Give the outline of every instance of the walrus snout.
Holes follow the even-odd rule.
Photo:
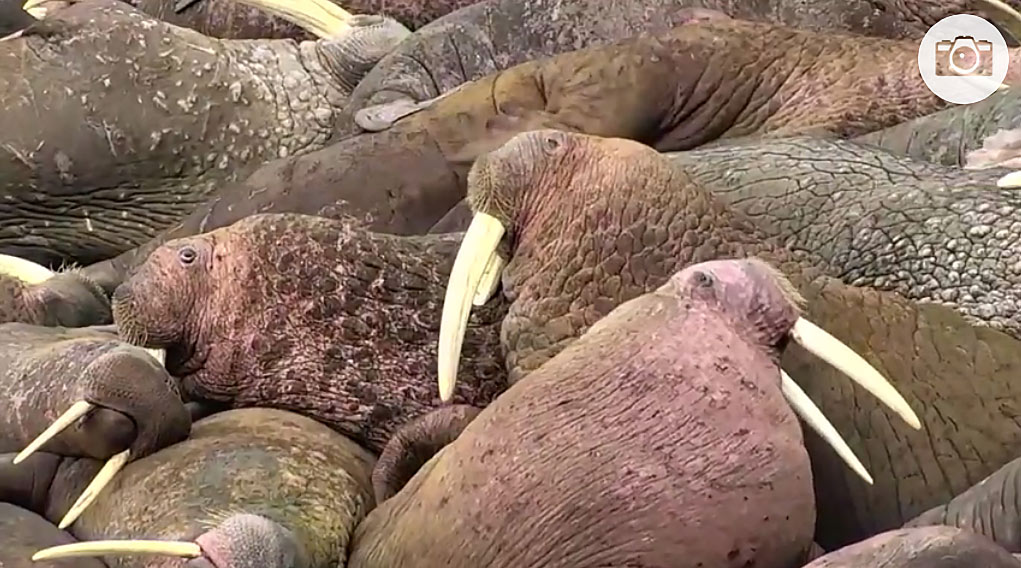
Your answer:
[[[88,278],[74,271],[57,274],[43,283],[33,286],[29,297],[40,304],[44,318],[42,324],[51,326],[78,327],[106,324],[113,322],[110,302],[102,289]]]
[[[309,565],[304,549],[290,531],[277,523],[259,515],[247,514],[238,514],[227,519],[217,527],[199,536],[196,541],[205,555],[187,562],[188,568],[224,568],[247,567],[285,568],[303,568]]]

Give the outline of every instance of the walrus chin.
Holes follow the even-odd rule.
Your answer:
[[[58,527],[64,529],[76,520],[95,499],[102,490],[125,465],[130,459],[130,450],[126,450],[111,457],[101,469],[61,520]],[[86,401],[78,401],[60,416],[42,433],[26,446],[13,460],[13,464],[19,464],[37,451],[48,441],[73,424],[79,419],[92,411],[93,405]],[[0,273],[18,278],[29,284],[39,284],[54,276],[54,272],[45,267],[25,259],[7,255],[0,255]],[[165,362],[165,350],[146,349],[162,366]]]
[[[497,250],[507,230],[497,217],[480,212],[475,214],[465,234],[450,274],[443,307],[438,348],[438,381],[440,398],[445,402],[451,401],[456,381],[461,347],[466,330],[471,305],[482,305],[492,297],[505,262]],[[790,331],[790,338],[855,381],[892,409],[909,425],[915,429],[922,428],[919,419],[902,396],[883,375],[849,347],[802,316]],[[781,370],[781,386],[785,398],[798,415],[822,437],[854,471],[871,484],[872,478],[833,426],[787,373]]]

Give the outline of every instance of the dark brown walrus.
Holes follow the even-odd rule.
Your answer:
[[[187,440],[128,465],[116,481],[76,523],[73,530],[79,539],[119,539],[113,542],[85,542],[40,553],[37,558],[103,555],[111,568],[147,568],[179,566],[180,560],[150,556],[160,552],[190,558],[189,568],[334,568],[344,566],[350,538],[357,524],[374,505],[369,479],[375,458],[347,438],[314,421],[288,412],[269,409],[244,409],[219,413],[197,422]],[[155,539],[165,541],[154,543],[123,542],[127,539]],[[81,477],[58,477],[60,483],[81,482]],[[122,553],[135,551],[150,555],[119,557]]]
[[[0,323],[15,322],[49,326],[78,327],[111,323],[112,319],[110,304],[105,292],[95,283],[76,270],[55,273],[38,264],[19,258],[0,254]]]
[[[810,345],[830,343],[833,339],[800,318],[797,292],[779,272],[758,259],[712,261],[687,267],[653,292],[621,304],[555,357],[502,394],[412,478],[400,492],[377,507],[357,529],[350,568],[409,566],[463,568],[591,568],[607,566],[641,566],[647,568],[743,567],[788,568],[811,546],[815,515],[810,466],[795,411],[813,423],[826,420],[779,368],[779,357],[790,339]],[[837,364],[843,355],[824,353]]]
[[[0,501],[0,568],[107,568],[100,560],[92,559],[60,560],[37,562],[31,560],[32,554],[41,548],[74,543],[75,539],[36,513],[8,503]]]

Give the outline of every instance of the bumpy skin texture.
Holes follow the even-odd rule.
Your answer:
[[[797,419],[780,392],[778,361],[787,334],[799,313],[764,262],[743,260],[704,263],[687,268],[658,290],[619,306],[566,349],[499,397],[394,496],[374,510],[358,529],[349,566],[353,568],[401,566],[592,568],[606,566],[691,566],[784,568],[792,565],[810,544],[814,520],[810,470]]]
[[[900,529],[882,533],[819,558],[808,564],[803,568],[862,568],[866,567],[905,568],[1017,568],[1019,561],[1006,551],[985,538],[971,532],[949,527],[931,527],[912,529]]]
[[[167,348],[167,365],[191,397],[227,402],[236,407],[265,406],[290,410],[322,420],[372,450],[379,451],[396,427],[439,404],[435,383],[436,347],[444,290],[461,236],[401,237],[364,232],[347,222],[292,214],[251,216],[227,228],[169,243],[155,252],[133,277],[114,292],[114,316],[123,337],[134,343]],[[463,366],[455,401],[483,406],[507,386],[497,332],[506,307],[500,300],[479,312],[465,342],[473,362]],[[183,255],[196,254],[192,264],[182,264]]]
[[[244,409],[220,413],[196,423],[189,439],[128,465],[73,526],[74,534],[82,540],[143,538],[197,540],[217,568],[233,566],[275,568],[334,568],[344,559],[354,528],[374,505],[369,477],[375,458],[354,443],[325,426],[292,413],[269,409]],[[110,568],[150,568],[182,565],[179,560],[140,556],[109,558]],[[259,558],[286,556],[288,548],[302,560],[294,564],[260,563]],[[258,515],[262,523],[250,518],[230,528],[224,521],[237,514]],[[80,483],[80,475],[60,481],[72,485]],[[261,534],[262,540],[246,539]]]
[[[1018,135],[1021,131],[1021,90],[1014,89],[994,94],[985,100],[972,104],[955,106],[951,108],[858,137],[856,141],[878,145],[891,151],[917,159],[953,166],[963,166],[973,162],[986,168],[1011,159],[1015,160],[1011,167],[1021,167],[1021,151],[1017,144]],[[1009,139],[1015,143],[1007,151],[994,135],[1014,134]],[[1002,151],[998,153],[981,152],[986,147]]]
[[[100,407],[43,446],[44,450],[67,456],[83,456],[104,459],[127,448],[131,448],[133,457],[141,457],[187,437],[191,423],[173,378],[143,349],[125,344],[109,334],[92,330],[42,327],[16,323],[0,324],[0,452],[19,451],[75,402],[83,400]]]
[[[657,33],[667,30],[686,20],[686,11],[696,7],[716,10],[734,18],[776,23],[807,30],[848,32],[896,39],[921,37],[931,25],[950,14],[977,13],[974,0],[830,0],[823,2],[800,2],[796,0],[631,0],[608,3],[602,0],[488,0],[446,16],[418,31],[414,37],[381,61],[352,94],[351,103],[344,114],[350,117],[357,111],[368,106],[399,100],[422,102],[483,76],[528,61],[586,47],[610,44],[640,32]],[[348,118],[341,125],[353,132],[361,130]],[[1007,0],[1016,7],[1021,6],[1016,0]]]
[[[539,131],[522,135],[476,162],[468,195],[474,209],[500,218],[508,229],[505,241],[510,258],[502,277],[503,295],[512,302],[501,330],[510,380],[518,380],[556,354],[616,305],[661,285],[670,273],[696,261],[757,255],[780,267],[805,294],[807,316],[860,353],[892,381],[923,420],[923,430],[912,431],[836,371],[794,346],[787,350],[783,364],[833,422],[876,479],[870,489],[810,432],[805,435],[818,482],[819,543],[829,548],[893,528],[929,508],[948,501],[1017,456],[1021,431],[1014,419],[1021,411],[1013,402],[1021,397],[1016,377],[1021,367],[1021,346],[1016,339],[986,326],[972,326],[953,310],[936,304],[917,304],[893,293],[850,287],[822,274],[826,264],[774,243],[745,216],[731,210],[667,158],[639,144],[617,139],[600,139],[553,131]]]
[[[97,559],[65,559],[49,561],[33,562],[30,556],[40,549],[75,542],[74,538],[45,519],[34,513],[11,504],[0,502],[0,566],[7,568],[106,568],[105,564]]]
[[[333,42],[253,41],[214,40],[190,30],[161,23],[116,0],[94,0],[64,8],[29,28],[21,37],[0,43],[0,76],[18,76],[21,80],[4,82],[0,94],[0,191],[7,197],[0,206],[0,251],[45,263],[69,260],[86,264],[111,257],[147,240],[188,213],[212,191],[227,181],[242,178],[263,162],[321,147],[331,138],[336,111],[342,107],[356,78],[344,77],[346,57],[361,35]]]
[[[619,44],[566,53],[550,59],[529,62],[475,81],[384,131],[356,136],[315,152],[267,164],[242,184],[226,187],[192,214],[149,244],[86,271],[107,289],[117,284],[162,241],[215,229],[257,212],[296,212],[316,214],[330,206],[340,206],[346,213],[365,221],[370,230],[400,234],[425,232],[464,196],[464,181],[474,157],[497,147],[515,133],[547,127],[637,139],[663,151],[688,149],[714,139],[751,135],[777,136],[822,130],[847,135],[863,133],[944,107],[947,103],[931,93],[917,73],[917,43],[812,33],[748,22],[709,20],[683,25],[655,36],[640,36]],[[859,66],[861,59],[882,62],[876,65]]]
[[[176,25],[190,28],[210,37],[229,39],[278,39],[289,38],[302,40],[315,39],[312,35],[304,31],[298,26],[253,7],[231,0],[198,0],[179,12],[174,9],[182,0],[125,0],[132,6],[163,21]],[[334,2],[343,7],[342,3]]]
[[[109,300],[102,288],[76,271],[57,274],[42,283],[28,284],[17,278],[0,273],[0,323],[16,322],[47,326],[78,327],[111,323],[112,318]]]
[[[330,0],[354,14],[372,14],[381,13],[393,18],[411,29],[419,28],[430,22],[455,10],[475,3],[479,0],[354,0],[348,1]],[[197,0],[194,5],[197,9],[206,4],[220,5],[232,2],[234,0]],[[133,3],[148,4],[168,4],[172,5],[178,0],[132,0]],[[175,21],[171,17],[168,21]]]
[[[761,230],[789,248],[810,251],[826,260],[836,276],[848,284],[895,291],[908,299],[935,301],[959,310],[972,322],[989,325],[1021,338],[1021,260],[1009,253],[1021,244],[1021,227],[1016,218],[1021,209],[1021,191],[997,188],[994,183],[1005,171],[967,171],[899,157],[882,150],[848,141],[797,138],[765,143],[751,142],[672,154],[671,159],[716,196],[753,219]]]

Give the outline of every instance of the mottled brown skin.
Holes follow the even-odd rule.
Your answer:
[[[757,256],[778,265],[807,298],[806,315],[857,351],[892,381],[924,422],[921,432],[909,428],[836,371],[795,346],[787,350],[783,364],[841,432],[876,480],[873,488],[865,485],[812,433],[805,434],[818,486],[819,542],[828,549],[896,527],[929,508],[945,503],[1020,454],[1021,429],[1014,418],[1021,415],[1021,389],[1016,378],[1021,369],[1021,344],[998,330],[970,325],[961,314],[941,305],[911,302],[893,293],[853,287],[820,275],[827,267],[804,252],[787,250],[774,243],[746,217],[726,207],[666,157],[634,142],[550,131],[524,134],[475,163],[468,196],[473,209],[498,217],[508,229],[503,245],[510,258],[502,276],[502,294],[512,301],[501,331],[511,383],[525,376],[569,344],[616,305],[656,288],[687,264],[718,258]]]
[[[242,184],[226,186],[184,220],[144,246],[85,270],[110,291],[161,242],[218,228],[257,212],[295,212],[319,214],[334,206],[363,221],[370,230],[399,234],[424,233],[464,196],[467,172],[476,156],[497,147],[514,134],[543,126],[634,139],[664,151],[687,149],[717,139],[751,135],[772,136],[821,131],[850,137],[938,110],[948,105],[930,92],[917,72],[917,42],[807,32],[751,22],[713,19],[686,24],[657,35],[644,35],[613,45],[581,50],[522,64],[475,81],[383,131],[353,137],[319,151],[266,164]],[[862,60],[879,63],[860,66]]]
[[[41,283],[29,284],[18,278],[5,274],[0,274],[0,323],[17,322],[45,326],[76,327],[107,324],[112,322],[110,302],[102,288],[78,272],[72,271],[58,274]]]
[[[74,543],[75,539],[68,534],[37,514],[8,503],[0,502],[0,565],[4,568],[106,568],[101,560],[88,558],[82,559],[63,559],[48,561],[33,562],[30,556],[40,549],[58,545]]]
[[[200,0],[191,2],[181,10],[175,9],[178,4],[183,4],[181,0],[125,0],[132,6],[163,21],[176,25],[190,28],[210,37],[229,39],[279,39],[288,38],[302,40],[315,39],[312,35],[296,25],[259,9],[233,0]],[[334,2],[343,7],[342,3]]]
[[[350,12],[356,14],[385,14],[395,19],[411,29],[419,28],[436,19],[462,7],[476,3],[479,0],[354,0],[348,1],[330,0]],[[193,0],[191,9],[199,9],[214,10],[215,8],[202,8],[206,4],[212,4],[218,9],[223,10],[222,4],[228,4],[235,0]],[[173,5],[181,0],[130,0],[134,3],[141,4],[144,10],[146,4]],[[176,23],[172,18],[167,20]],[[187,9],[182,14],[187,14]]]
[[[133,458],[141,457],[187,437],[191,423],[174,380],[149,353],[138,347],[126,344],[113,335],[95,330],[43,327],[17,323],[0,324],[0,452],[20,451],[75,402],[84,400],[98,407],[43,446],[43,450],[66,456],[82,456],[103,459],[129,448]]]
[[[347,222],[292,214],[251,216],[229,227],[195,237],[170,242],[156,251],[131,279],[113,294],[114,316],[123,337],[134,343],[167,348],[167,366],[191,398],[226,402],[235,407],[262,406],[281,408],[316,418],[378,453],[395,428],[439,404],[435,384],[436,348],[444,289],[461,236],[401,237],[364,232]],[[497,329],[506,307],[498,300],[478,314],[465,342],[473,362],[463,367],[456,401],[483,406],[506,387]]]
[[[1009,553],[984,537],[967,531],[949,527],[924,528],[892,530],[846,547],[817,559],[803,568],[861,568],[872,567],[897,568],[1017,568],[1021,562]]]
[[[815,517],[809,465],[797,418],[781,394],[778,362],[789,331],[800,315],[774,269],[757,260],[707,262],[684,269],[655,291],[619,306],[567,348],[494,401],[396,495],[374,509],[358,529],[349,566],[355,568],[402,566],[591,568],[607,566],[787,568],[810,546]]]

